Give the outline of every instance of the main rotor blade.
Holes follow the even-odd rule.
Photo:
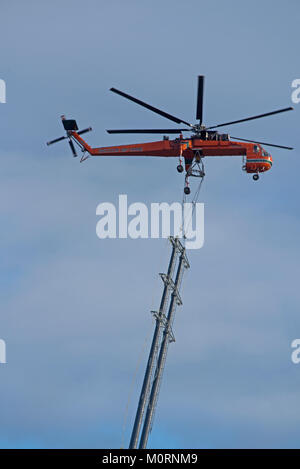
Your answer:
[[[48,142],[47,143],[48,146],[52,144],[56,143],[63,140],[67,138],[66,136],[63,136],[61,137]]]
[[[78,156],[77,155],[73,142],[70,138],[69,140],[69,144],[74,157]]]
[[[184,131],[191,131],[191,129],[122,129],[112,130],[110,129],[105,131],[110,134],[129,134],[133,133],[138,134],[178,134]]]
[[[285,108],[274,111],[267,113],[262,114],[246,118],[234,121],[223,123],[215,126],[207,127],[207,129],[212,129],[223,126],[227,126],[230,125],[247,121],[261,118],[288,111],[295,109],[292,107],[287,107],[289,108]]]
[[[272,144],[264,142],[251,140],[241,138],[237,137],[230,136],[230,138],[237,140],[245,141],[246,142],[262,144],[263,145],[275,147],[284,149],[293,150],[293,149],[294,148],[285,146]]]
[[[123,92],[117,89],[113,88],[109,90],[132,101],[166,118],[179,124],[182,123],[187,124],[185,125],[191,126],[191,124],[172,115],[165,112],[146,103]]]
[[[200,125],[202,124],[203,116],[203,103],[204,83],[204,76],[200,75],[202,76],[198,76],[198,87],[197,100],[197,104],[196,119],[199,120],[200,120]]]

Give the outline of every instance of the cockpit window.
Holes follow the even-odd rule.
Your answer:
[[[253,148],[255,153],[258,153],[259,151],[259,146],[258,145],[254,145],[254,147]]]
[[[269,153],[267,151],[263,151],[263,156],[269,156]]]

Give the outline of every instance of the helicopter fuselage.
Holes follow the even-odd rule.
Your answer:
[[[115,146],[91,148],[75,131],[71,131],[72,136],[83,149],[93,156],[143,156],[184,158],[187,171],[195,157],[199,158],[217,156],[244,156],[244,164],[243,169],[249,173],[258,173],[268,171],[272,166],[272,156],[257,143],[251,143],[231,141],[225,133],[223,139],[203,139],[196,136],[187,139],[182,137],[171,140],[166,137],[159,141]]]

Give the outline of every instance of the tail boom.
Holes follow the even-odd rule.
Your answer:
[[[115,146],[93,148],[88,145],[84,140],[76,131],[72,131],[72,136],[77,142],[83,148],[87,151],[93,156],[147,156],[170,157],[178,157],[180,154],[180,144],[172,141],[166,140],[162,140],[155,142],[135,144]]]

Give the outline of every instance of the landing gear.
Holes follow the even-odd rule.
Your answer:
[[[185,194],[188,195],[189,195],[191,191],[189,187],[187,186],[185,186],[184,191]]]
[[[253,176],[253,180],[256,181],[259,179],[259,174],[254,174]]]
[[[183,166],[180,164],[177,166],[177,171],[180,173],[182,173],[184,170]]]

